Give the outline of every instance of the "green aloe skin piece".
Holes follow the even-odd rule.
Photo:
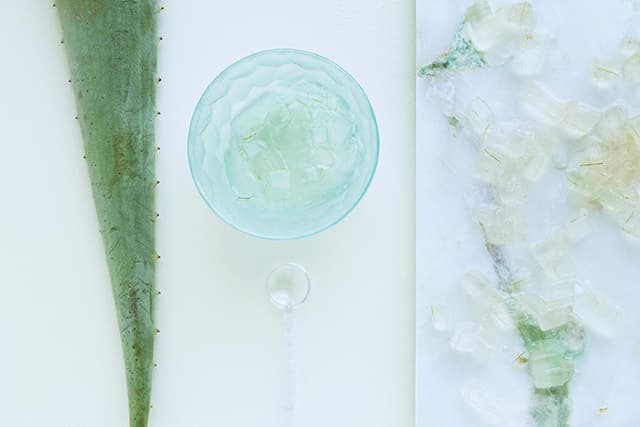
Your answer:
[[[542,331],[537,324],[530,319],[523,317],[516,324],[530,357],[528,362],[529,374],[534,383],[534,392],[531,410],[531,415],[539,427],[568,427],[571,410],[569,394],[569,384],[575,373],[575,358],[583,352],[584,332],[582,325],[575,320],[557,328],[546,331]],[[538,379],[547,381],[553,381],[555,384],[539,385],[535,384]]]
[[[463,36],[464,21],[457,30],[448,52],[444,54],[430,64],[419,67],[417,74],[420,77],[435,76],[446,70],[457,70],[479,68],[486,65],[486,61],[481,53],[475,46],[472,41]]]
[[[509,298],[506,303],[528,354],[528,373],[534,387],[530,413],[537,427],[568,427],[571,410],[569,391],[569,385],[575,373],[575,359],[584,352],[585,332],[582,324],[574,319],[556,328],[548,330],[542,330],[535,320],[523,311],[513,299]],[[485,239],[485,246],[491,258],[498,280],[498,288],[509,294],[519,289],[513,286],[514,280],[511,267],[504,248],[490,243]]]
[[[157,17],[159,10],[155,0],[58,0],[56,4],[63,30],[63,41],[67,51],[95,204],[110,274],[123,348],[128,391],[130,427],[146,427],[148,423],[155,329],[153,309],[156,292],[154,288],[156,259],[154,194],[157,181],[154,175],[155,151],[154,135],[157,50]]]

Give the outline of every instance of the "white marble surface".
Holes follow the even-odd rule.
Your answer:
[[[150,427],[280,427],[280,316],[269,302],[263,285],[267,273],[279,262],[294,260],[305,266],[314,279],[309,300],[296,315],[298,424],[308,427],[407,426],[413,425],[414,225],[414,5],[409,0],[292,0],[219,2],[188,0],[166,2],[161,18],[160,72],[158,138],[161,149],[158,159],[158,252],[163,256],[158,266],[158,287],[162,292],[157,308],[158,335]],[[83,154],[56,12],[49,1],[0,1],[0,44],[4,59],[0,68],[0,125],[3,151],[0,168],[0,425],[16,427],[114,427],[127,425],[124,374],[117,327]],[[344,222],[317,237],[293,242],[268,242],[242,235],[219,221],[198,196],[188,171],[186,145],[188,124],[195,104],[207,84],[231,62],[256,51],[277,46],[308,49],[331,58],[353,74],[367,92],[378,116],[381,138],[381,157],[376,177],[364,200]]]
[[[420,81],[417,86],[417,298],[417,342],[416,401],[417,427],[473,427],[486,425],[463,403],[462,386],[473,377],[487,385],[515,411],[508,422],[495,424],[521,427],[526,424],[526,413],[530,390],[526,370],[513,361],[521,348],[517,336],[505,337],[505,349],[485,359],[455,353],[448,347],[450,333],[433,331],[430,309],[432,303],[454,306],[458,321],[472,320],[474,308],[457,283],[467,270],[476,269],[492,274],[480,232],[468,213],[474,199],[471,172],[473,152],[463,138],[452,138],[438,103],[428,96],[426,82]],[[624,323],[617,338],[605,339],[587,329],[587,349],[577,363],[577,372],[571,386],[573,412],[570,424],[574,427],[637,427],[640,411],[636,398],[640,383],[640,356],[637,350],[640,334],[637,327],[640,322],[640,246],[624,238],[618,227],[603,215],[595,214],[592,233],[571,251],[571,260],[578,278],[624,309]],[[620,102],[637,114],[640,104],[631,96],[621,99],[622,94],[599,96],[590,84],[590,65],[594,58],[612,54],[625,33],[637,27],[638,2],[624,1],[533,0],[537,20],[537,29],[555,36],[555,49],[539,78],[561,99],[577,99],[602,109]],[[470,0],[417,0],[417,65],[426,64],[445,52]],[[513,121],[525,116],[513,96],[520,83],[503,68],[470,72],[458,80],[460,106],[477,96],[485,99],[494,110],[499,120]],[[530,239],[534,241],[563,220],[566,192],[561,176],[552,175],[533,187],[527,206],[527,217]],[[495,6],[510,2],[490,1]],[[605,414],[599,408],[608,408]]]

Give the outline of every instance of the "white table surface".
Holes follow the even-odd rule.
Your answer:
[[[414,5],[410,0],[292,0],[215,2],[167,1],[160,19],[161,34],[158,103],[157,141],[161,149],[157,162],[159,223],[157,229],[159,261],[157,286],[162,292],[156,311],[158,328],[151,427],[197,427],[202,426],[267,427],[280,425],[280,316],[268,301],[262,284],[267,273],[279,262],[294,260],[304,265],[314,278],[309,300],[296,315],[298,424],[307,427],[408,427],[413,425],[414,341],[414,152]],[[0,44],[4,59],[0,72],[0,124],[3,150],[0,167],[0,425],[16,427],[115,427],[127,425],[126,396],[122,358],[113,303],[86,170],[56,11],[49,1],[1,1]],[[273,47],[296,47],[314,51],[335,60],[354,75],[369,95],[380,124],[381,152],[378,172],[366,197],[345,221],[315,238],[288,242],[262,241],[239,233],[219,221],[198,196],[189,174],[186,157],[187,128],[194,105],[207,84],[227,65],[252,52]]]

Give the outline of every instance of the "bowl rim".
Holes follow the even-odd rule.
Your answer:
[[[357,80],[345,69],[330,59],[317,53],[305,50],[292,48],[273,48],[256,52],[238,59],[229,65],[210,82],[200,96],[191,116],[187,140],[187,154],[190,174],[199,194],[209,208],[222,221],[236,230],[248,235],[265,240],[298,240],[314,236],[321,233],[343,221],[357,206],[368,191],[378,167],[380,151],[380,139],[377,119],[369,97]],[[356,90],[360,91],[366,102],[373,124],[375,144],[375,151],[370,174],[358,197],[354,201],[344,212],[335,219],[320,227],[316,227],[307,232],[292,234],[276,234],[262,233],[242,227],[224,216],[213,204],[202,187],[199,179],[194,172],[194,160],[192,154],[192,149],[195,116],[204,101],[205,96],[219,81],[223,80],[237,65],[254,59],[260,56],[287,53],[297,55],[303,55],[328,64],[344,74],[347,79],[353,84]]]

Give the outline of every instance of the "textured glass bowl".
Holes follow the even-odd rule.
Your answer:
[[[364,91],[348,73],[332,61],[313,53],[290,49],[276,49],[256,53],[233,64],[216,77],[203,94],[193,114],[189,131],[188,154],[192,176],[200,193],[211,209],[223,220],[239,230],[258,237],[272,239],[294,239],[313,235],[337,223],[351,211],[366,192],[376,169],[379,147],[378,130],[374,113]]]

